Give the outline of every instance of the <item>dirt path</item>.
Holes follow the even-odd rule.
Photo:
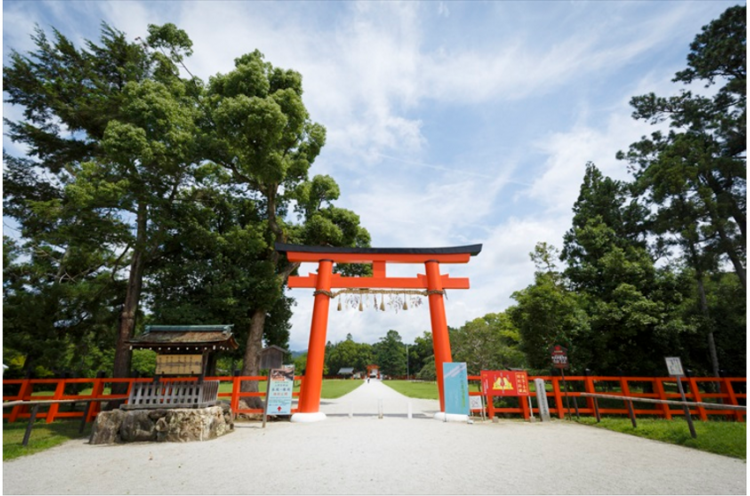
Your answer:
[[[111,446],[90,446],[81,441],[73,441],[39,454],[4,463],[3,486],[4,494],[746,494],[746,464],[738,460],[561,421],[530,423],[518,421],[462,423],[443,423],[430,418],[437,409],[436,401],[410,400],[374,381],[337,400],[326,400],[322,407],[329,419],[311,424],[269,423],[265,430],[255,423],[237,424],[236,433],[205,443],[164,444],[146,443]],[[377,419],[377,399],[383,398],[385,418]],[[409,400],[415,414],[411,420],[405,417]]]

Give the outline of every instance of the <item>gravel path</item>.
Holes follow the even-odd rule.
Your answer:
[[[238,423],[234,433],[212,441],[200,443],[144,443],[110,446],[90,446],[82,441],[73,441],[41,453],[3,463],[3,490],[5,494],[746,494],[746,462],[603,430],[560,421],[530,423],[515,421],[460,423],[443,423],[430,418],[439,409],[436,401],[408,399],[375,380],[337,400],[325,400],[320,408],[329,416],[324,422],[305,424],[273,421],[263,430],[258,423]],[[385,417],[378,420],[378,398],[382,398]],[[409,401],[414,414],[412,420],[406,417]]]

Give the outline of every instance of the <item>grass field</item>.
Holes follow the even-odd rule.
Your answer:
[[[420,382],[400,380],[389,380],[382,383],[386,385],[407,397],[419,399],[428,399],[439,400],[439,395],[436,382]],[[470,383],[469,386],[469,392],[479,391],[479,384]]]
[[[21,456],[30,455],[53,447],[73,439],[85,439],[90,435],[91,424],[87,425],[83,434],[79,434],[80,420],[64,420],[47,424],[42,420],[36,422],[32,430],[28,446],[23,448],[22,442],[28,422],[24,420],[11,423],[3,423],[3,461],[11,460]]]
[[[328,399],[333,399],[338,398],[350,392],[360,386],[364,382],[361,380],[340,380],[330,379],[328,380],[323,380],[321,398]]]
[[[633,428],[629,418],[602,418],[602,422],[597,424],[595,419],[582,417],[578,422],[583,424],[664,442],[675,444],[700,450],[746,460],[746,423],[742,422],[723,421],[711,421],[705,422],[693,420],[697,436],[696,440],[691,437],[687,423],[684,419],[667,420],[661,419],[637,419],[637,428]]]

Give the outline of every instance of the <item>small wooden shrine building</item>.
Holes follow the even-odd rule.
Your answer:
[[[168,375],[177,376],[211,376],[216,374],[216,367],[217,351],[232,350],[237,349],[238,345],[233,336],[232,325],[150,325],[145,327],[145,333],[129,340],[130,349],[150,349],[157,352],[156,376]]]
[[[290,353],[290,351],[275,345],[271,345],[263,349],[260,353],[260,369],[266,369],[281,368],[284,363],[284,358]]]

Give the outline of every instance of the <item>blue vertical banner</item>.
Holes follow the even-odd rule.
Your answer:
[[[467,415],[470,413],[469,406],[468,382],[467,367],[466,363],[461,362],[457,363],[443,362],[443,382],[445,401],[445,414],[463,414]]]

